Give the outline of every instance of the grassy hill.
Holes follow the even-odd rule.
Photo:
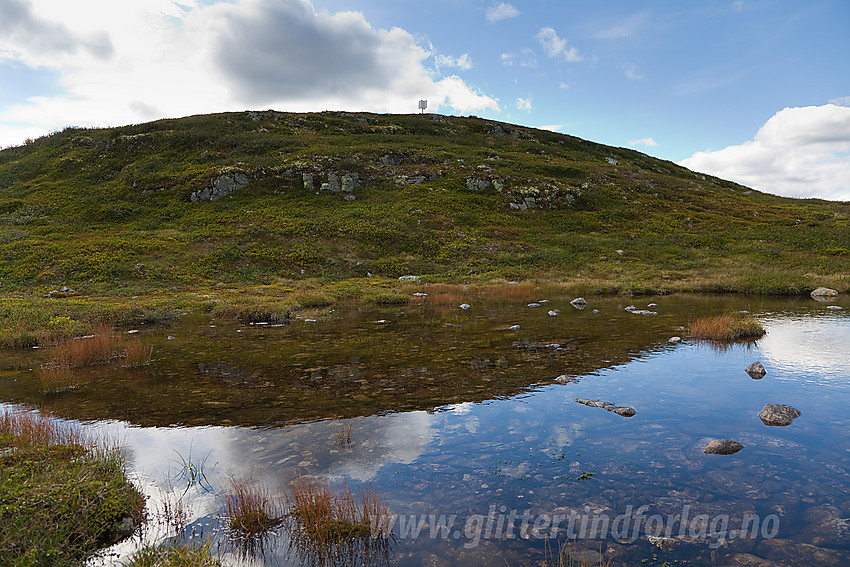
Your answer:
[[[387,282],[405,274],[421,275],[425,281],[469,283],[508,280],[563,281],[584,291],[639,292],[680,290],[799,293],[824,284],[846,291],[850,241],[850,204],[774,197],[626,149],[609,147],[560,134],[469,117],[324,112],[305,115],[266,111],[195,116],[108,129],[71,128],[0,152],[0,292],[44,293],[65,284],[88,295],[129,296],[158,292],[266,286],[288,289],[318,288],[358,290],[371,277]]]

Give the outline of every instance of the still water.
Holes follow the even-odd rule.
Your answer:
[[[92,564],[120,564],[139,544],[172,537],[207,541],[232,565],[556,565],[556,550],[565,543],[575,565],[850,565],[850,427],[850,302],[843,298],[828,304],[811,300],[673,295],[650,298],[592,298],[584,310],[571,307],[568,297],[532,297],[508,300],[471,295],[467,311],[418,296],[409,305],[341,310],[275,327],[192,316],[166,326],[140,329],[138,335],[155,348],[152,364],[142,368],[100,367],[86,373],[76,390],[44,396],[32,371],[50,352],[36,351],[7,359],[0,373],[0,400],[7,404],[35,405],[109,433],[128,448],[130,472],[149,497],[149,522],[141,534],[114,547]],[[303,476],[376,491],[393,511],[386,524],[394,534],[377,549],[351,547],[343,556],[318,556],[290,543],[285,529],[248,542],[228,534],[221,517],[222,499],[232,477],[252,479],[285,498],[291,480]],[[769,332],[761,340],[719,348],[707,343],[667,341],[698,317],[743,310],[757,316]],[[803,413],[788,427],[766,427],[757,414],[768,403],[792,405]],[[711,439],[732,439],[745,446],[733,455],[705,455],[701,449]],[[574,402],[577,397],[634,408],[633,418]],[[155,521],[165,507],[182,509],[181,526]],[[743,369],[758,359],[768,371],[763,380],[752,379]],[[660,550],[646,535],[672,536],[674,547]],[[631,304],[658,315],[634,314],[624,309]]]

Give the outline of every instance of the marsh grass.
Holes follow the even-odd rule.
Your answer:
[[[348,423],[340,423],[336,435],[336,440],[339,445],[346,446],[352,446],[352,423]]]
[[[98,324],[93,330],[92,334],[61,342],[51,349],[51,353],[54,360],[72,367],[83,367],[107,363],[124,355],[123,335],[118,334],[112,326],[107,324]]]
[[[389,509],[377,493],[371,489],[360,490],[360,498],[356,499],[347,484],[338,489],[333,489],[327,480],[315,481],[301,478],[290,482],[291,498],[289,504],[289,515],[296,530],[296,535],[323,546],[327,546],[344,543],[349,540],[362,540],[389,535],[381,533],[374,534],[372,530],[372,519],[387,516]]]
[[[35,370],[36,377],[43,393],[48,394],[57,394],[75,389],[80,386],[80,381],[73,373],[70,364],[64,360],[57,361],[43,364]]]
[[[759,321],[745,314],[737,313],[731,313],[722,315],[697,319],[689,324],[690,336],[696,339],[721,342],[727,342],[760,338],[767,332]]]
[[[119,537],[118,526],[125,518],[131,518],[137,527],[141,522],[144,512],[144,498],[124,474],[124,454],[108,440],[85,434],[80,428],[40,413],[15,409],[4,409],[0,414],[0,508],[3,520],[0,524],[0,565],[20,566],[29,565],[72,565],[81,563],[96,550],[112,543]]]
[[[133,339],[126,342],[124,346],[124,357],[123,365],[130,368],[136,368],[148,365],[151,363],[154,347],[144,345],[140,339]]]
[[[133,554],[129,561],[122,563],[123,567],[222,567],[222,562],[212,551],[210,542],[206,542],[204,545],[198,546],[171,544],[149,545],[144,547]]]
[[[232,477],[230,481],[229,489],[223,496],[224,502],[223,513],[229,528],[243,536],[259,536],[272,530],[282,522],[283,516],[280,512],[280,506],[273,498],[268,488],[250,479]]]

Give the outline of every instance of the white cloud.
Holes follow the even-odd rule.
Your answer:
[[[456,58],[443,55],[438,55],[435,57],[435,61],[438,68],[444,67],[457,68],[464,70],[472,69],[472,63],[468,54],[464,54]]]
[[[535,37],[540,43],[546,55],[551,58],[562,58],[566,61],[577,62],[583,59],[577,49],[573,47],[567,47],[567,43],[566,39],[560,38],[554,29],[550,27],[542,27]]]
[[[699,152],[679,163],[688,168],[738,182],[765,192],[792,197],[815,197],[840,200],[850,200],[850,108],[828,104],[823,106],[785,108],[769,119],[751,141],[714,151]]]
[[[493,23],[502,20],[516,17],[521,13],[514,6],[506,2],[502,2],[493,5],[486,10],[486,14],[485,16],[487,21]]]
[[[639,80],[644,78],[639,72],[636,64],[632,63],[623,63],[621,66],[626,77],[631,80]]]
[[[525,48],[518,53],[504,53],[500,55],[503,66],[513,66],[516,62],[520,67],[531,68],[537,68],[537,59],[533,51],[529,48]]]
[[[829,102],[832,104],[840,106],[846,106],[850,107],[850,96],[845,96],[847,97],[841,97],[833,99],[832,98]]]
[[[35,68],[47,65],[59,72],[65,92],[61,96],[37,97],[0,110],[0,147],[21,142],[35,131],[43,134],[67,125],[104,126],[139,122],[160,118],[249,108],[274,108],[290,111],[339,110],[366,110],[378,112],[414,112],[418,99],[428,99],[432,110],[465,113],[499,108],[496,100],[468,85],[456,75],[444,76],[426,65],[432,54],[404,29],[374,29],[359,12],[316,12],[309,0],[240,0],[210,4],[187,0],[36,0],[0,0],[0,56]],[[468,55],[453,59],[458,68],[470,64]]]
[[[532,109],[532,98],[525,99],[521,98],[517,98],[516,104],[516,108],[521,111],[525,111],[530,112]]]
[[[563,126],[564,125],[541,125],[543,126],[538,126],[538,129],[543,130],[554,132],[559,132]]]
[[[28,0],[3,0],[0,4],[0,45],[5,53],[5,58],[15,58],[32,67],[45,66],[55,67],[60,65],[71,57],[88,56],[100,59],[109,58],[113,52],[113,47],[108,34],[101,30],[91,30],[87,33],[76,33],[61,20],[50,19],[49,12],[43,14]]]
[[[631,146],[644,145],[650,147],[654,147],[658,144],[650,137],[642,139],[638,140],[634,140],[628,143]]]

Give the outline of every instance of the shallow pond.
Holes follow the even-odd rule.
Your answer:
[[[850,434],[846,413],[850,403],[850,304],[844,297],[829,304],[806,299],[686,296],[590,299],[586,309],[574,309],[564,297],[532,297],[507,300],[474,295],[464,299],[472,308],[435,305],[423,295],[404,306],[339,310],[310,321],[304,317],[282,326],[250,325],[193,316],[164,327],[143,328],[136,334],[155,349],[151,365],[130,370],[109,364],[80,374],[77,389],[45,396],[32,369],[51,356],[48,348],[8,357],[0,373],[0,400],[7,404],[35,405],[109,433],[128,448],[130,471],[149,496],[149,522],[140,535],[116,546],[94,564],[118,564],[141,543],[169,537],[212,541],[212,547],[236,565],[554,565],[558,547],[566,544],[575,564],[646,565],[845,565],[850,564]],[[284,528],[257,540],[239,539],[225,530],[221,506],[232,477],[253,480],[285,498],[291,480],[304,476],[376,491],[388,504],[393,537],[323,553],[292,541]],[[697,317],[742,310],[755,314],[769,332],[758,341],[719,348],[706,343],[667,341]],[[766,427],[757,414],[768,403],[792,405],[803,413],[788,427]],[[703,446],[713,438],[737,440],[745,447],[733,455],[704,454]],[[579,397],[634,408],[633,418],[574,402]],[[752,379],[743,369],[758,359],[768,371],[763,380]],[[673,549],[656,548],[646,535],[674,536]],[[657,315],[640,315],[624,310],[631,303],[644,310],[652,302]],[[164,522],[163,509],[180,510],[181,522]]]

